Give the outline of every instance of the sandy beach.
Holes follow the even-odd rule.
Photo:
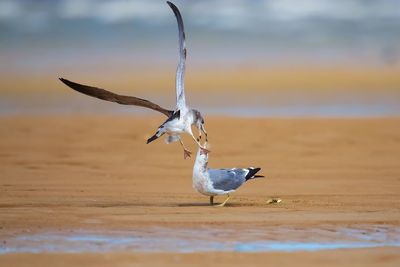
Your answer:
[[[400,222],[400,164],[400,120],[396,118],[354,119],[255,119],[212,117],[206,121],[210,135],[210,167],[236,167],[259,166],[266,178],[249,182],[238,190],[225,208],[209,207],[207,198],[192,190],[191,179],[193,159],[183,160],[183,154],[178,144],[165,145],[162,139],[147,146],[144,141],[164,119],[159,117],[100,116],[59,116],[51,117],[8,116],[0,118],[0,191],[0,238],[2,248],[7,248],[11,239],[22,235],[52,232],[95,231],[137,231],[148,232],[164,229],[229,229],[236,232],[230,239],[243,238],[248,229],[268,230],[282,228],[314,230],[319,229],[334,232],[343,227],[369,229],[382,226],[398,229]],[[80,266],[137,266],[202,265],[217,262],[224,266],[237,266],[250,263],[254,266],[263,266],[267,263],[284,266],[334,266],[345,265],[374,266],[378,264],[397,267],[400,262],[400,248],[396,247],[326,250],[314,252],[286,252],[244,253],[220,252],[194,253],[128,253],[124,252],[59,254],[3,253],[0,257],[0,266]],[[266,204],[270,198],[281,198],[280,204]],[[185,142],[196,153],[194,144],[186,137]]]
[[[138,0],[120,1],[36,1],[21,0],[17,1],[0,1],[0,120],[0,267],[41,266],[114,266],[248,266],[345,267],[400,266],[400,27],[398,1],[277,1],[187,1],[179,0],[163,2]],[[193,166],[198,147],[188,135],[181,136],[193,157],[185,160],[180,143],[165,144],[164,138],[145,144],[167,118],[144,107],[147,100],[165,109],[185,112],[184,102],[202,114],[209,137],[209,167],[219,169],[259,167],[261,176],[242,184],[224,207],[210,205],[209,197],[196,192],[192,185]],[[73,85],[65,80],[102,89],[93,94],[90,88]],[[216,196],[213,203],[222,203],[226,196]]]

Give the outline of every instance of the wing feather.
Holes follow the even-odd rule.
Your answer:
[[[167,1],[168,5],[170,6],[174,13],[177,21],[178,26],[179,46],[179,62],[177,67],[176,76],[176,101],[177,109],[183,110],[187,108],[186,103],[184,89],[184,83],[185,65],[187,50],[186,52],[185,38],[185,34],[183,20],[179,10],[173,3]]]
[[[150,101],[136,97],[130,96],[119,95],[109,91],[99,88],[80,84],[70,81],[66,79],[60,78],[60,81],[66,85],[74,90],[87,95],[107,101],[114,102],[124,105],[132,105],[139,106],[155,110],[160,112],[169,117],[172,115],[173,111],[165,109],[154,103]]]
[[[245,172],[240,169],[231,170],[225,169],[210,169],[208,170],[210,179],[211,180],[213,184],[213,188],[226,191],[235,190],[242,185],[245,181]]]

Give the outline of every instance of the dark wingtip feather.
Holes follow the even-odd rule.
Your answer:
[[[180,12],[177,6],[171,2],[167,1],[167,3],[173,11],[178,20],[178,24],[179,24],[179,20],[182,20]]]
[[[156,133],[155,135],[154,135],[147,140],[146,144],[148,144],[157,139],[158,137]]]
[[[60,81],[67,85],[71,84],[72,82],[68,80],[63,78],[59,78]]]
[[[87,86],[79,84],[76,83],[69,80],[63,78],[59,78],[60,81],[72,89],[79,92],[86,94],[89,94],[86,91],[88,90],[84,90],[84,87],[88,87]]]
[[[173,2],[167,1],[166,2],[173,10],[176,9],[178,8],[174,5],[176,4],[171,3]]]
[[[260,168],[248,168],[249,172],[246,176],[246,178],[245,176],[246,181],[253,178],[260,177],[265,177],[263,176],[257,175],[256,177],[256,173],[260,171],[262,169]]]

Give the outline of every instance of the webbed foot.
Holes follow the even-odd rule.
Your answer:
[[[188,150],[184,149],[184,159],[190,158],[192,153]]]

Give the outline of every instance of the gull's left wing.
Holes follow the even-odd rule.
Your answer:
[[[99,88],[80,84],[70,81],[66,79],[60,78],[60,81],[66,85],[74,90],[87,95],[107,101],[114,102],[124,105],[132,105],[144,107],[158,111],[169,117],[173,114],[173,111],[165,109],[154,103],[150,101],[136,97],[130,96],[119,95],[109,91]]]
[[[185,37],[184,26],[182,17],[178,8],[171,2],[167,1],[167,3],[173,11],[177,20],[179,34],[179,62],[177,67],[176,76],[176,109],[183,110],[187,109],[185,98],[184,87],[184,80],[185,66],[186,56]]]

